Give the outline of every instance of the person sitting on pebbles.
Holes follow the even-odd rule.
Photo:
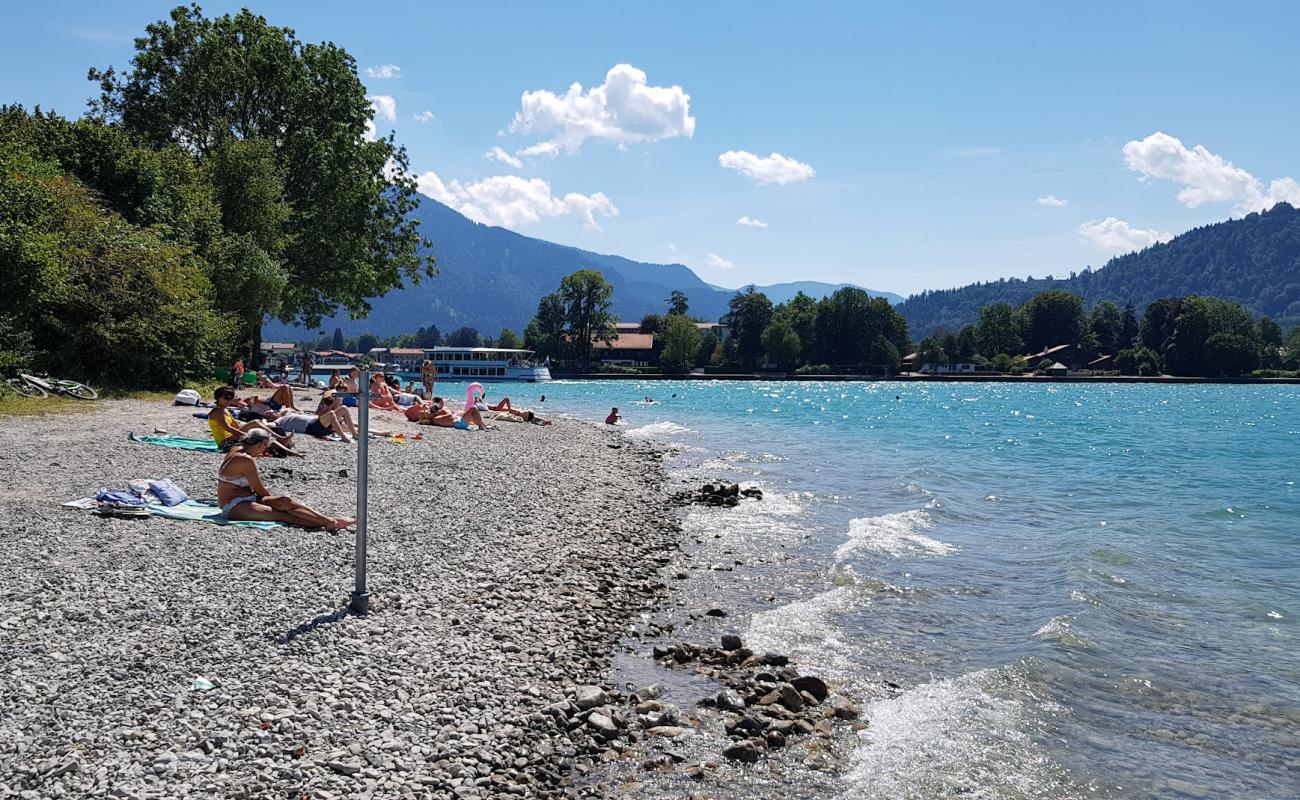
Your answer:
[[[292,450],[292,434],[287,434],[259,420],[253,420],[241,423],[236,421],[230,409],[235,400],[235,391],[229,387],[217,387],[214,393],[215,408],[208,413],[207,419],[211,433],[219,448],[224,452],[229,450],[249,433],[255,430],[262,430],[272,437],[276,455],[290,455],[298,457],[303,455]]]
[[[472,424],[482,430],[488,430],[479,411],[472,406],[467,408],[459,418],[446,408],[445,403],[441,397],[435,397],[427,407],[421,407],[420,411],[415,412],[414,420],[421,424],[443,427],[453,427],[467,431]],[[408,412],[408,419],[413,416]]]
[[[261,428],[246,432],[239,443],[231,448],[218,469],[217,499],[225,519],[240,521],[272,521],[312,528],[339,530],[355,523],[355,518],[329,517],[321,514],[289,496],[272,495],[262,482],[255,458],[264,455],[271,442],[270,434]]]

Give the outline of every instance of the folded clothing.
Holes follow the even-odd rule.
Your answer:
[[[152,480],[148,482],[149,490],[166,506],[175,506],[190,499],[187,493],[169,479],[165,478],[160,480]]]

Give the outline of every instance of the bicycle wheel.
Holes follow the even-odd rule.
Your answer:
[[[10,378],[5,380],[6,387],[11,391],[27,397],[38,398],[45,398],[49,395],[44,389],[24,381],[20,378]]]
[[[80,399],[93,400],[97,399],[98,395],[97,391],[90,387],[74,381],[66,380],[56,380],[51,382],[56,390],[63,394]]]

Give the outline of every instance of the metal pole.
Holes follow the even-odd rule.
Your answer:
[[[366,562],[367,556],[367,509],[368,473],[368,426],[370,390],[370,371],[368,366],[361,369],[358,397],[358,425],[357,512],[355,554],[355,585],[350,604],[351,611],[360,615],[367,614],[370,597],[367,586]]]

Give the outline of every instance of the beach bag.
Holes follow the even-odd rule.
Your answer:
[[[196,390],[190,389],[184,389],[177,393],[174,399],[174,405],[181,405],[196,406],[200,399],[200,395]]]
[[[155,481],[149,481],[148,485],[153,494],[159,498],[165,506],[175,506],[190,499],[186,492],[169,479],[164,479]]]

